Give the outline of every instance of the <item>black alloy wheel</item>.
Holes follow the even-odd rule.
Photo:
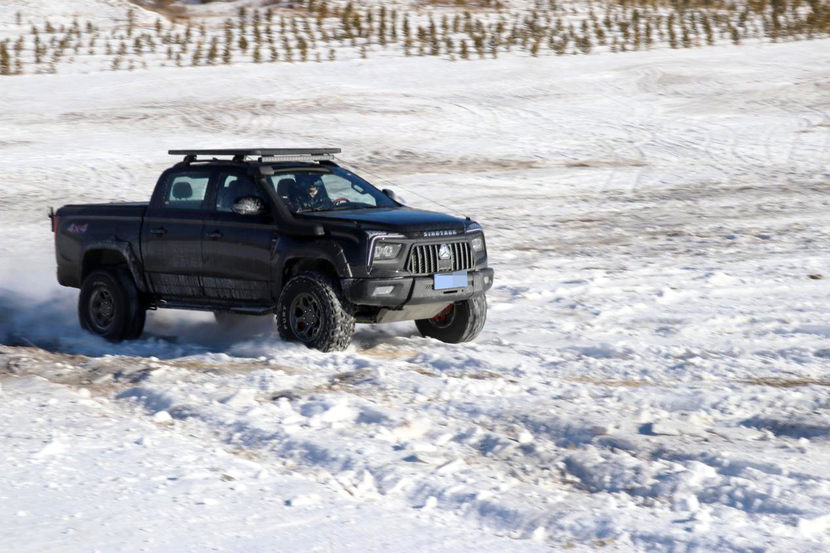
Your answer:
[[[454,322],[457,310],[455,308],[454,304],[450,304],[438,314],[429,320],[432,325],[439,329],[445,329],[451,326]]]
[[[285,285],[280,295],[276,316],[276,324],[279,334],[284,340],[301,342],[308,347],[326,352],[333,351],[341,351],[347,348],[354,333],[355,321],[353,314],[353,306],[343,298],[339,282],[331,275],[308,271],[294,276]]]
[[[319,300],[313,294],[307,293],[300,293],[294,299],[290,308],[290,325],[296,337],[301,341],[306,343],[313,342],[321,330],[322,322],[322,309]]]

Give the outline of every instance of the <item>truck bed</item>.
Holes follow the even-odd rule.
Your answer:
[[[149,205],[149,202],[114,202],[112,203],[78,204],[71,204],[61,207],[57,212],[57,217],[98,216],[105,216],[109,215],[118,216],[135,216],[141,218]]]
[[[82,281],[84,253],[91,246],[105,244],[109,248],[119,252],[129,260],[140,260],[140,241],[143,218],[149,204],[148,202],[124,202],[120,203],[74,204],[63,206],[55,212],[56,222],[56,232],[55,241],[59,283],[66,286],[80,287]]]

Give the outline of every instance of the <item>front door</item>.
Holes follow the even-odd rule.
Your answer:
[[[211,298],[260,304],[272,302],[272,260],[278,236],[273,207],[268,197],[256,182],[244,172],[220,171],[210,213],[204,227],[203,255],[204,275],[202,281],[206,295]],[[234,212],[233,207],[237,200],[246,196],[257,196],[267,207],[267,212],[259,215],[244,215]]]
[[[205,296],[200,280],[202,265],[202,240],[204,221],[208,211],[207,198],[212,170],[205,168],[171,173],[161,189],[155,194],[146,214],[142,231],[142,255],[148,279],[155,293],[166,298],[199,298]]]

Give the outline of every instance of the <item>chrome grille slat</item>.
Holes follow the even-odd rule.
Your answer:
[[[414,245],[411,250],[407,267],[411,273],[419,275],[426,275],[438,273],[440,243],[428,244]],[[474,258],[469,243],[465,241],[457,241],[453,242],[444,242],[449,246],[452,253],[451,271],[469,270],[474,267]]]

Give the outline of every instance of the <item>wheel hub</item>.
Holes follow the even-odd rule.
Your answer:
[[[103,286],[97,286],[90,297],[90,308],[89,310],[93,325],[100,331],[106,331],[112,326],[114,318],[114,301],[112,295],[108,289]]]
[[[451,325],[455,317],[455,313],[454,304],[450,304],[444,309],[439,313],[430,319],[431,324],[439,328],[445,328]]]
[[[291,328],[296,338],[304,342],[312,342],[318,335],[322,325],[321,306],[319,301],[314,295],[307,293],[301,293],[292,302],[289,316]]]

